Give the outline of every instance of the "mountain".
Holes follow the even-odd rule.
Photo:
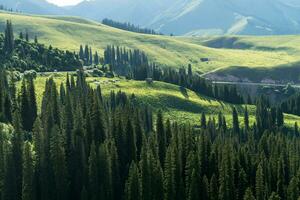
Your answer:
[[[298,0],[150,0],[86,0],[74,6],[70,6],[61,8],[49,3],[44,0],[0,0],[0,4],[6,5],[7,7],[20,10],[24,12],[39,14],[50,14],[79,16],[99,21],[105,18],[110,18],[118,21],[129,22],[145,27],[151,28],[163,33],[168,34],[172,33],[176,35],[216,35],[227,34],[250,35],[267,35],[296,34],[300,33],[300,4]]]
[[[98,20],[102,19],[106,17],[121,21],[129,21],[133,23],[148,27],[164,33],[173,33],[177,35],[193,35],[230,34],[253,35],[295,34],[300,33],[300,4],[295,0],[290,0],[286,1],[280,0],[204,0],[156,0],[152,1],[142,0],[114,0],[110,1],[104,0],[96,0],[92,1],[85,1],[75,6],[68,8],[68,13]]]
[[[11,7],[13,10],[17,10],[20,11],[24,13],[37,14],[44,14],[48,15],[57,14],[63,14],[65,13],[65,9],[63,8],[61,8],[53,4],[49,3],[45,0],[0,0],[0,5],[4,5],[6,7],[10,9]]]

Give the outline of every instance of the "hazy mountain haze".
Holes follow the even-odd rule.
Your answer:
[[[300,2],[297,0],[150,0],[87,0],[80,2],[77,0],[78,4],[71,6],[63,7],[59,7],[44,0],[0,0],[0,4],[6,5],[8,7],[30,13],[43,14],[72,15],[78,16],[100,21],[104,18],[110,18],[119,21],[125,22],[130,22],[144,27],[148,27],[167,34],[172,33],[178,35],[200,35],[223,34],[262,35],[289,34],[295,34],[300,33]],[[75,2],[75,0],[60,2],[60,5]],[[50,0],[54,1],[58,2],[58,0]]]

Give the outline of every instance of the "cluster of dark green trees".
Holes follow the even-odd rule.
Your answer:
[[[282,102],[280,106],[283,111],[287,113],[298,115],[300,115],[300,94],[298,93],[296,93],[296,94],[286,100]]]
[[[147,34],[158,35],[163,35],[160,33],[158,33],[154,30],[146,28],[141,28],[138,26],[133,25],[135,24],[128,23],[124,22],[126,23],[118,22],[107,18],[102,20],[102,23],[106,25],[120,29],[129,31],[139,33]]]
[[[13,27],[11,21],[7,21],[5,30],[4,35],[0,34],[0,61],[3,67],[7,69],[12,69],[17,70],[22,72],[28,70],[34,70],[43,72],[48,71],[70,71],[74,70],[79,69],[82,65],[79,58],[75,53],[68,51],[63,51],[58,49],[51,46],[47,47],[45,45],[38,43],[37,37],[35,37],[34,42],[30,42],[29,39],[28,33],[24,34],[21,31],[19,38],[15,38]]]
[[[151,78],[157,81],[162,81],[174,84],[191,89],[192,90],[208,96],[220,99],[226,101],[230,103],[234,103],[239,104],[244,102],[243,98],[238,92],[236,86],[218,85],[214,85],[209,81],[201,77],[197,74],[193,73],[191,64],[190,66],[189,64],[187,69],[183,67],[178,70],[171,68],[165,67],[163,68],[158,66],[154,63],[151,63],[148,58],[144,52],[137,49],[133,50],[127,49],[123,47],[108,46],[105,50],[104,55],[104,64],[109,66],[110,71],[117,73],[118,75],[122,75],[137,80],[144,80],[147,78]]]
[[[19,95],[14,95],[13,85],[5,77],[5,72],[1,72],[1,91],[7,91],[8,95],[1,92],[1,101],[9,96],[10,114],[1,109],[2,122],[12,123],[13,130],[9,131],[4,125],[0,125],[0,200],[67,200],[95,200],[99,199],[114,200],[177,200],[241,200],[275,200],[279,199],[297,200],[299,196],[300,179],[300,138],[297,126],[292,130],[285,129],[278,116],[270,127],[260,128],[263,111],[258,108],[257,115],[258,121],[251,126],[247,109],[244,110],[244,126],[240,126],[239,115],[234,107],[232,114],[232,126],[228,124],[224,116],[220,113],[218,119],[209,118],[202,114],[201,121],[201,128],[196,128],[165,119],[160,111],[153,118],[151,109],[137,104],[135,95],[129,96],[121,92],[113,93],[108,97],[102,96],[100,87],[93,89],[86,83],[83,71],[78,71],[77,78],[68,76],[65,83],[58,87],[51,77],[46,83],[40,111],[38,115],[32,79],[24,80]],[[266,101],[260,101],[263,108],[267,107]]]
[[[92,64],[97,65],[99,65],[101,61],[100,55],[99,57],[97,50],[93,55],[92,48],[87,45],[86,44],[84,48],[82,47],[84,46],[80,45],[79,56],[79,57],[83,62],[85,66],[94,65]]]

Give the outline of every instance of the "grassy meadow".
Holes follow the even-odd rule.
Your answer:
[[[93,87],[100,85],[104,97],[108,98],[112,90],[116,92],[121,91],[126,93],[129,95],[134,94],[141,105],[148,105],[155,111],[161,110],[165,112],[165,117],[183,123],[189,123],[193,125],[199,125],[202,111],[208,115],[208,116],[217,118],[218,113],[222,112],[225,116],[229,124],[227,125],[231,126],[232,110],[232,106],[236,106],[237,109],[240,115],[240,123],[243,124],[243,115],[245,106],[239,105],[238,106],[227,103],[198,94],[190,90],[171,84],[156,81],[151,84],[149,84],[144,81],[127,80],[123,78],[105,78],[87,77],[87,82]],[[35,81],[36,92],[38,104],[40,105],[42,100],[42,95],[44,91],[46,80],[52,76],[54,79],[58,87],[63,83],[65,83],[66,77],[66,73],[59,73],[51,75],[42,76],[38,76]],[[300,124],[300,117],[292,115],[285,115],[285,121],[291,128],[296,121]],[[255,106],[248,105],[247,107],[250,115],[250,123],[255,122]],[[20,82],[18,86],[20,87]]]
[[[295,36],[277,37],[238,37],[238,41],[251,46],[253,48],[241,49],[217,48],[206,47],[204,43],[214,38],[190,37],[177,37],[139,34],[121,30],[106,26],[96,22],[74,17],[65,17],[37,16],[0,12],[0,30],[4,30],[6,20],[11,19],[16,33],[27,30],[32,39],[36,34],[40,42],[52,46],[67,50],[78,51],[80,44],[87,44],[91,46],[101,54],[103,54],[103,49],[109,44],[124,46],[128,48],[138,48],[146,52],[146,53],[152,61],[164,66],[178,67],[185,66],[189,63],[193,64],[194,70],[205,73],[234,66],[243,66],[259,68],[268,66],[273,67],[299,61],[300,57],[298,53],[300,49],[296,44],[295,40],[300,42],[300,37]],[[201,62],[200,58],[209,58],[210,62]],[[277,47],[277,44],[283,48],[275,49],[271,47]],[[254,48],[256,47],[270,47],[268,48]]]

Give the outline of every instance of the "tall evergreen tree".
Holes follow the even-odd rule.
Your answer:
[[[166,152],[166,138],[164,125],[163,116],[161,111],[159,111],[157,115],[156,130],[156,140],[158,147],[158,153],[161,165],[162,164],[164,163],[164,159]]]
[[[23,168],[22,193],[22,200],[31,200],[35,199],[34,178],[34,170],[33,157],[31,149],[31,145],[27,142],[24,146],[23,159]]]
[[[98,161],[96,151],[96,147],[94,141],[91,146],[90,154],[89,159],[89,191],[90,199],[93,200],[98,200],[100,196],[99,192],[100,184],[99,180]]]
[[[132,166],[130,166],[128,178],[126,182],[125,191],[125,200],[140,200],[140,190],[139,175],[138,168],[134,161],[131,165]]]
[[[252,192],[251,188],[248,188],[245,193],[243,200],[255,200],[255,198]]]
[[[4,39],[4,49],[7,54],[11,54],[13,52],[14,48],[14,35],[13,31],[12,22],[8,20],[7,19],[5,32]]]
[[[237,111],[235,107],[233,107],[232,111],[233,125],[233,132],[237,134],[241,133],[240,132],[239,123],[238,115]]]
[[[66,162],[64,145],[63,144],[63,140],[61,132],[57,126],[54,126],[52,130],[52,134],[50,144],[50,146],[51,162],[54,173],[56,195],[56,200],[65,200],[67,197],[67,195],[69,187],[67,179],[68,175],[67,174]]]
[[[264,189],[265,191],[264,177],[263,170],[261,164],[260,164],[257,169],[256,174],[256,199],[259,200],[264,200],[265,196],[265,192]]]

